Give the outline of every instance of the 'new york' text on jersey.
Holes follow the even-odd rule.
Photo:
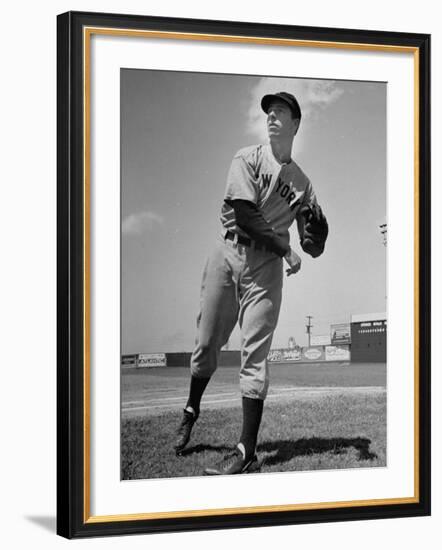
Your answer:
[[[238,151],[234,157],[228,175],[224,199],[233,200],[239,199],[250,201],[257,205],[266,220],[277,234],[289,243],[289,234],[288,230],[294,221],[302,205],[316,203],[316,198],[311,184],[308,178],[293,160],[286,164],[280,164],[275,158],[271,149],[270,145],[257,145],[244,148]],[[229,230],[244,236],[248,236],[236,224],[234,209],[224,201],[221,213],[221,221],[225,230]]]

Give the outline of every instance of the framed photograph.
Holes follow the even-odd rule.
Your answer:
[[[68,538],[430,515],[430,35],[75,12],[58,16],[57,92],[58,177],[58,360],[57,533]]]

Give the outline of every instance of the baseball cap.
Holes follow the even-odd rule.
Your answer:
[[[281,100],[285,102],[289,107],[292,112],[293,116],[297,119],[301,119],[301,110],[297,100],[293,95],[287,92],[277,92],[279,93],[265,95],[261,101],[261,106],[264,112],[267,113],[271,102],[274,100]]]

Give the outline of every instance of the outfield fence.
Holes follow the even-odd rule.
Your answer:
[[[303,347],[274,349],[269,352],[268,359],[269,363],[273,364],[284,363],[311,363],[341,361],[350,361],[351,357],[350,345],[326,345],[321,346],[309,346]],[[170,353],[141,353],[137,354],[123,355],[121,359],[121,364],[122,368],[133,368],[144,369],[142,368],[186,367],[190,366],[191,352],[172,352]],[[219,366],[238,366],[241,362],[241,356],[239,350],[220,351],[219,362]]]

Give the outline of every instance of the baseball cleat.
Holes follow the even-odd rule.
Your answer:
[[[191,433],[193,426],[197,419],[197,416],[193,413],[184,409],[183,412],[183,417],[180,425],[177,431],[177,435],[174,447],[176,454],[179,455],[183,450],[189,441]]]
[[[239,449],[235,449],[235,451],[225,457],[217,466],[206,468],[204,472],[207,475],[227,475],[247,473],[256,472],[260,472],[260,466],[256,455],[254,455],[249,459],[246,460]]]

